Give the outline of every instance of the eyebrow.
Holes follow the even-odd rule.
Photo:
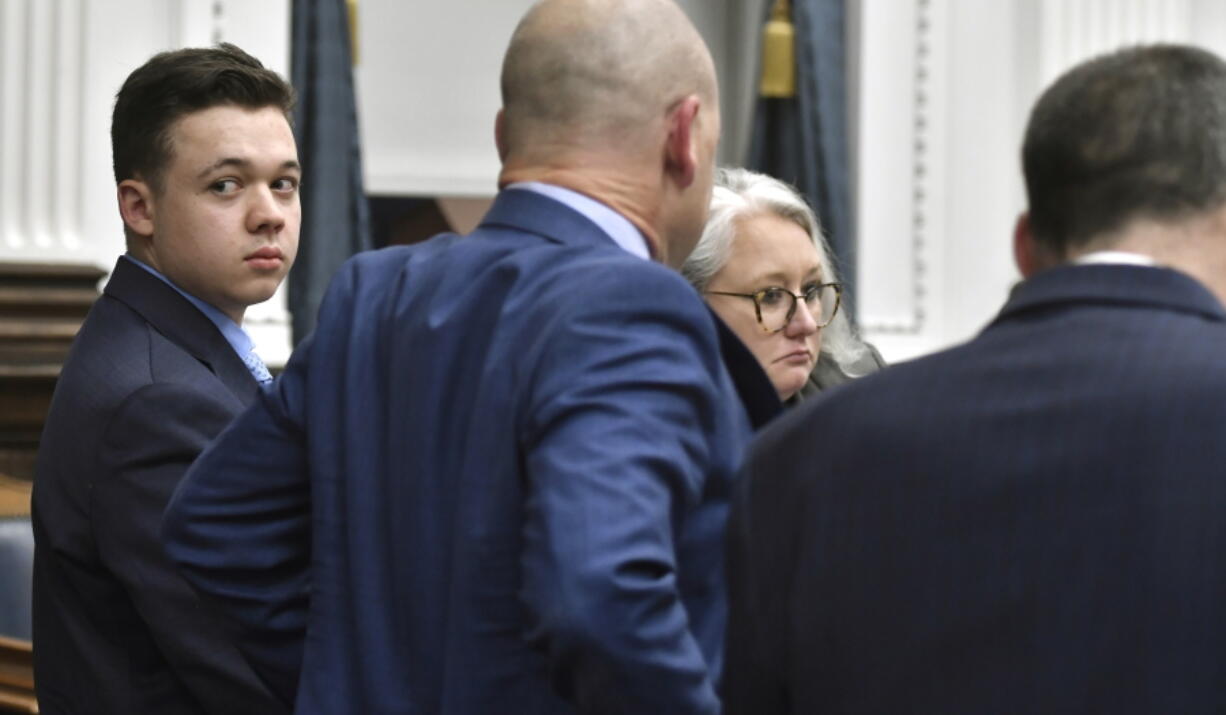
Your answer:
[[[784,285],[787,281],[787,277],[782,273],[777,271],[754,276],[749,283],[755,285]],[[820,280],[821,278],[821,268],[819,264],[808,271],[804,275],[806,279],[810,276],[814,276]]]
[[[249,168],[252,164],[249,160],[236,157],[226,157],[205,168],[198,176],[198,178],[204,178],[213,172],[219,169],[232,166],[244,169]],[[280,165],[280,170],[294,170],[301,171],[301,166],[299,162],[295,160],[287,160]]]

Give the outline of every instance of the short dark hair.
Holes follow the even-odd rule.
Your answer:
[[[1226,199],[1226,63],[1210,52],[1188,46],[1152,45],[1124,49],[1092,59],[1068,71],[1043,93],[1031,113],[1022,153],[1032,231],[1037,241],[1062,256],[1138,219],[1168,222],[1189,218],[1220,206]]]
[[[223,105],[257,109],[271,106],[280,109],[290,122],[294,99],[293,89],[277,73],[264,67],[261,62],[233,44],[223,43],[213,48],[190,48],[159,53],[129,75],[117,96],[111,124],[114,175],[117,183],[126,179],[139,178],[151,184],[155,191],[160,191],[163,171],[172,157],[171,128],[176,121],[187,114]]]

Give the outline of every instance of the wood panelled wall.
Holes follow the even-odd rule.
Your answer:
[[[32,479],[35,455],[56,380],[74,337],[90,307],[98,295],[98,284],[105,272],[90,265],[37,263],[0,263],[0,514],[20,513],[22,492],[14,480],[27,483]],[[24,508],[28,510],[28,491]]]

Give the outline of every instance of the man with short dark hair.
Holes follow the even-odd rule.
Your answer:
[[[503,189],[479,228],[466,237],[443,235],[423,244],[359,255],[340,270],[323,302],[315,336],[297,349],[282,377],[195,464],[166,512],[167,549],[190,580],[240,623],[253,664],[296,701],[298,713],[517,713],[717,713],[724,619],[722,548],[728,496],[751,426],[721,361],[721,332],[701,299],[675,270],[699,238],[709,200],[720,124],[713,61],[696,30],[673,0],[542,0],[530,10],[513,35],[502,69],[503,109],[495,123]],[[756,387],[777,403],[769,382],[739,344]]]
[[[1226,63],[1206,51],[1177,45],[1125,49],[1084,63],[1061,77],[1041,96],[1031,116],[1022,154],[1030,207],[1015,229],[1016,259],[1024,278],[992,324],[965,345],[884,371],[825,396],[767,429],[755,445],[731,527],[728,713],[1212,713],[1226,705],[1226,528],[1226,366]]]
[[[246,307],[269,298],[285,276],[296,252],[299,226],[298,159],[288,117],[294,93],[281,78],[235,46],[160,53],[130,75],[117,96],[112,123],[114,170],[128,248],[82,327],[60,375],[40,447],[33,498],[35,540],[34,634],[37,693],[43,713],[273,713],[287,710],[256,677],[220,626],[221,621],[200,603],[163,554],[157,532],[167,499],[194,458],[256,395],[259,383],[272,379],[240,326]]]

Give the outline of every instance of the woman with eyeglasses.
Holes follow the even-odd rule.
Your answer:
[[[681,272],[701,292],[711,307],[746,345],[765,369],[781,400],[792,403],[828,387],[879,369],[884,364],[875,349],[856,338],[844,313],[839,312],[842,290],[814,213],[795,189],[774,178],[742,169],[721,169],[717,174],[709,215],[701,238]]]

